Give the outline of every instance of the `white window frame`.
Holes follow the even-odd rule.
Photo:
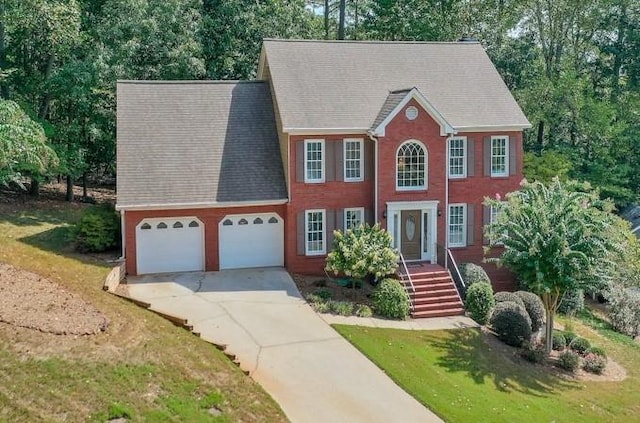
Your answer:
[[[326,254],[326,209],[312,209],[308,210],[305,210],[305,225],[304,229],[305,233],[305,255],[309,256],[322,255]],[[310,235],[309,226],[309,215],[313,213],[320,213],[322,217],[321,220],[322,227],[320,231],[315,231],[322,235],[321,243],[322,247],[318,250],[311,250],[309,247],[309,233]]]
[[[493,205],[490,206],[489,215],[489,224],[491,224],[495,222],[497,218],[500,210]],[[505,245],[501,242],[499,242],[494,245],[500,246]],[[489,233],[489,237],[491,240],[491,233]]]
[[[448,177],[451,179],[461,179],[467,177],[467,168],[468,162],[467,145],[468,145],[466,136],[461,136],[457,137],[450,137],[448,140],[448,146],[447,144],[448,152],[448,165],[447,163],[448,171]],[[452,156],[451,152],[452,146],[452,141],[462,141],[462,174],[453,174],[451,164]],[[460,158],[457,155],[456,158]]]
[[[400,145],[396,151],[395,157],[396,167],[395,177],[396,181],[396,191],[424,191],[428,189],[428,179],[429,159],[429,155],[428,151],[426,147],[423,143],[415,139],[411,139],[404,142]],[[398,160],[398,156],[401,149],[406,145],[411,143],[415,143],[422,148],[424,155],[424,164],[423,175],[424,185],[416,186],[399,186],[398,169],[399,171]]]
[[[325,139],[304,139],[304,183],[325,183],[326,167],[326,158]],[[311,144],[317,144],[320,143],[320,149],[321,157],[320,161],[321,165],[321,178],[309,178],[308,173],[308,146]]]
[[[502,177],[509,176],[509,160],[510,152],[509,137],[504,135],[498,136],[491,136],[490,140],[490,177]],[[494,157],[501,157],[494,155],[493,143],[498,140],[503,140],[504,142],[505,153],[504,154],[504,172],[494,172],[493,163]]]
[[[364,180],[364,153],[363,138],[347,138],[343,140],[343,178],[345,182],[360,182]],[[347,147],[348,143],[357,143],[359,150],[359,156],[358,161],[359,169],[358,167],[359,177],[347,177]]]
[[[358,208],[345,208],[344,211],[343,215],[344,223],[344,230],[346,231],[350,229],[354,229],[354,227],[349,227],[348,222],[348,213],[351,212],[359,213],[360,215],[360,224],[362,224],[365,222],[364,217],[364,207],[360,207]]]
[[[449,247],[467,247],[467,203],[449,203],[449,209],[447,215],[447,238]],[[462,209],[462,242],[451,242],[451,212],[454,207],[456,208],[461,207]]]

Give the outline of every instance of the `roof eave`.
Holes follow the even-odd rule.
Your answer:
[[[218,208],[237,207],[263,206],[274,205],[280,205],[288,203],[288,199],[279,199],[275,200],[242,201],[230,202],[198,202],[176,203],[169,204],[159,203],[124,205],[116,204],[115,209],[119,211],[165,210],[188,209]]]

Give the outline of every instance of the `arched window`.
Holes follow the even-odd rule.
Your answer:
[[[191,221],[188,226],[193,228],[194,227],[199,227],[200,225],[195,221]]]
[[[178,221],[173,224],[173,228],[178,228],[176,229],[183,228],[183,224],[180,222]]]
[[[167,227],[166,223],[162,222],[161,222],[157,225],[157,229],[166,229]]]
[[[141,227],[142,230],[146,230],[151,229],[151,225],[148,223],[144,223]]]
[[[253,220],[253,224],[263,224],[263,220],[260,218],[258,217]]]
[[[426,189],[427,179],[427,165],[428,159],[426,150],[422,144],[417,141],[407,141],[400,146],[397,153],[397,181],[396,186],[398,190],[417,190]]]

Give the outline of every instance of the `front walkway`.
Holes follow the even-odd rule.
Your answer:
[[[202,272],[157,275],[129,278],[127,288],[131,297],[151,304],[152,309],[187,319],[204,340],[228,346],[226,352],[235,354],[241,365],[279,404],[292,422],[345,422],[354,423],[393,422],[420,423],[441,422],[439,418],[396,385],[384,373],[337,333],[305,303],[287,272],[282,269],[271,268],[200,273]]]

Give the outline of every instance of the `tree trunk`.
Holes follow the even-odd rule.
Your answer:
[[[87,190],[88,192],[87,181],[87,174],[85,171],[82,176],[82,180],[83,196],[83,201],[85,201],[88,199],[88,195]]]
[[[66,179],[66,194],[65,201],[69,202],[73,201],[74,197],[73,190],[73,180],[71,176],[67,174]]]
[[[339,18],[338,39],[340,40],[344,40],[345,38],[345,22],[346,4],[346,0],[340,0],[339,7]]]
[[[355,0],[355,6],[354,29],[353,38],[354,40],[358,40],[358,33],[359,17],[358,0]]]
[[[329,16],[330,12],[329,7],[330,7],[329,0],[325,0],[324,3],[324,22],[325,40],[329,40]]]
[[[41,119],[45,120],[49,112],[50,100],[50,95],[46,90],[43,94],[42,100],[38,115]],[[51,73],[52,73],[53,67],[55,60],[55,56],[52,54],[48,57],[46,69],[44,77],[44,82],[46,83],[50,77]]]
[[[7,67],[6,64],[5,34],[4,16],[5,8],[3,1],[1,6],[0,4],[0,70],[5,71]],[[9,99],[9,93],[8,84],[4,80],[0,80],[0,96],[5,99]]]
[[[540,120],[538,125],[537,136],[537,145],[539,150],[539,154],[543,152],[544,144],[544,121]]]
[[[548,356],[551,353],[553,344],[553,337],[554,315],[556,313],[550,310],[546,310],[545,334],[545,351]]]
[[[32,197],[38,197],[39,195],[40,184],[39,180],[33,177],[31,179],[28,195]]]

